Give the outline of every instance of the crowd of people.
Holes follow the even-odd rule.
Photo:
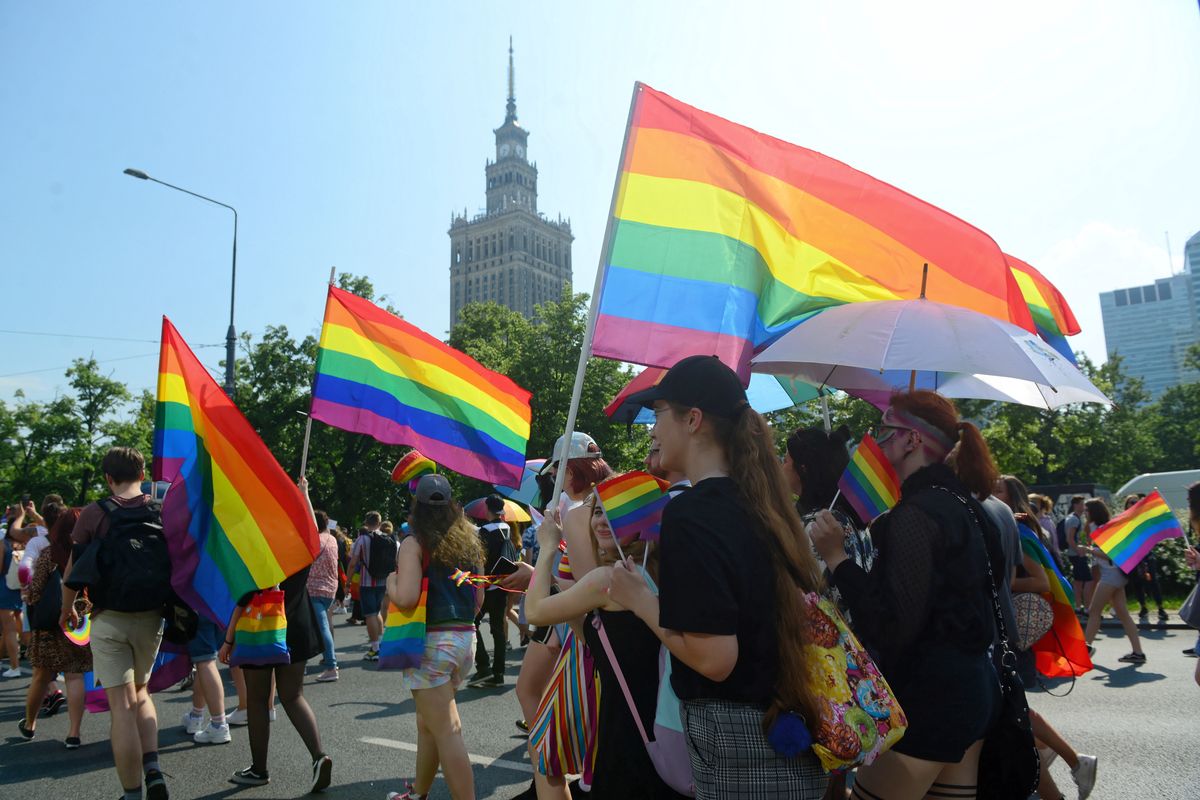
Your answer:
[[[645,469],[671,488],[657,537],[617,534],[594,488],[614,473],[594,439],[578,431],[559,440],[538,477],[544,520],[527,528],[506,523],[503,498],[486,498],[486,519],[469,521],[444,475],[425,475],[413,487],[408,519],[398,526],[369,511],[353,539],[321,510],[310,509],[320,544],[315,562],[273,587],[241,597],[230,620],[198,619],[186,633],[193,704],[180,723],[199,745],[231,742],[230,726],[247,726],[250,763],[229,779],[244,786],[269,783],[268,750],[276,696],[312,758],[311,789],[319,792],[333,781],[333,761],[324,749],[317,717],[304,695],[307,663],[320,658],[316,683],[341,680],[333,636],[334,617],[366,626],[366,659],[388,667],[403,627],[385,625],[389,607],[424,626],[398,671],[381,675],[411,692],[416,710],[416,773],[388,800],[423,800],[440,768],[451,797],[466,800],[476,794],[456,692],[505,687],[512,624],[523,648],[515,695],[535,774],[521,798],[858,798],[976,797],[985,742],[1005,715],[1007,655],[1027,690],[1039,680],[1029,647],[1019,648],[1014,594],[1049,594],[1047,574],[1021,544],[1023,535],[1039,542],[1071,580],[1090,653],[1106,608],[1119,618],[1131,651],[1114,660],[1134,665],[1147,662],[1126,594],[1132,588],[1145,620],[1147,592],[1166,620],[1153,553],[1128,576],[1091,543],[1090,534],[1112,517],[1102,498],[1073,497],[1064,519],[1055,521],[1052,498],[1031,494],[1019,477],[1000,474],[979,431],[939,394],[918,390],[895,394],[872,436],[901,481],[900,502],[876,520],[863,520],[837,488],[857,432],[819,428],[793,431],[780,455],[767,421],[750,407],[738,376],[713,357],[690,357],[630,401],[652,409],[655,419]],[[170,797],[158,753],[158,721],[148,683],[164,634],[164,598],[144,589],[155,579],[162,538],[158,505],[142,491],[144,459],[132,448],[114,447],[100,464],[110,495],[79,510],[54,495],[8,508],[0,606],[6,679],[21,677],[22,649],[32,671],[19,736],[37,737],[39,720],[68,709],[66,748],[80,747],[86,673],[93,673],[107,698],[114,765],[125,799]],[[824,632],[806,596],[828,597],[873,659],[904,717],[905,735],[872,762],[831,774],[808,745],[792,746],[799,726],[812,741],[837,738],[839,722],[828,722],[829,688],[814,680],[807,647]],[[599,690],[580,770],[554,769],[538,727],[564,655],[577,652]],[[1036,793],[1047,800],[1064,797],[1048,767],[1061,756],[1084,799],[1096,784],[1098,759],[1070,745],[1043,715],[1029,711],[1029,724],[1041,758]],[[661,720],[664,696],[678,703],[679,750],[647,736]],[[239,700],[228,713],[218,663],[229,664]],[[1192,529],[1200,533],[1199,483],[1189,490]],[[90,646],[70,638],[90,618]],[[1200,555],[1188,548],[1188,565],[1200,571]],[[119,548],[136,541],[136,562]]]

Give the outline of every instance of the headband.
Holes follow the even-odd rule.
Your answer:
[[[938,460],[944,459],[954,447],[956,440],[949,437],[941,430],[925,420],[917,416],[889,406],[882,417],[883,424],[889,426],[907,428],[918,431],[922,436],[928,448]]]

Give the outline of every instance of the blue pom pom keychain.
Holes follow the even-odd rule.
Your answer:
[[[769,730],[767,737],[769,743],[776,752],[785,757],[795,757],[811,748],[813,741],[812,736],[803,718],[798,714],[789,711],[779,715]]]

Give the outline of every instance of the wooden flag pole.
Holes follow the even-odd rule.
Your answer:
[[[300,471],[300,477],[306,477],[306,471],[310,441],[312,426],[312,416],[311,412],[312,400],[310,395],[310,410],[307,417],[302,452]],[[335,279],[336,267],[332,266],[330,271],[330,275],[328,285],[332,286]]]
[[[922,300],[926,299],[926,294],[928,271],[928,263],[924,263],[923,270],[920,297]],[[911,392],[915,390],[916,370],[912,370],[910,373],[910,378],[908,391]]]

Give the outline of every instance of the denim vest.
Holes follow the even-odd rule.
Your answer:
[[[426,615],[426,626],[446,625],[452,623],[473,624],[475,613],[475,589],[469,582],[457,587],[450,577],[455,568],[431,563],[427,570],[428,588]]]

